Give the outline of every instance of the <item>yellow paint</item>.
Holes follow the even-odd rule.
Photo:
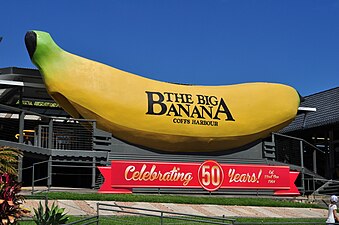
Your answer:
[[[36,31],[37,39],[37,46],[32,61],[39,69],[43,75],[48,92],[66,111],[76,118],[96,119],[99,128],[112,132],[113,136],[133,144],[153,149],[172,152],[206,152],[226,150],[242,146],[269,135],[271,132],[279,130],[288,124],[295,118],[299,104],[299,96],[296,90],[289,86],[272,83],[250,83],[222,86],[199,86],[174,84],[149,79],[136,75],[66,52],[57,46],[48,33]],[[160,115],[149,114],[149,97],[156,102],[150,108],[155,114],[160,112],[163,106],[167,108],[166,114]],[[201,96],[208,96],[209,102],[204,104]],[[156,103],[162,94],[165,99],[160,103]],[[207,114],[206,110],[212,110],[212,118]],[[210,125],[193,124],[193,120],[197,122]],[[199,114],[204,113],[204,118],[197,118]],[[231,117],[226,114],[225,109],[229,110]],[[221,112],[215,117],[218,107]],[[187,116],[183,109],[191,112]],[[176,114],[180,106],[180,115]],[[172,112],[167,110],[172,106]],[[225,105],[218,105],[223,101]]]

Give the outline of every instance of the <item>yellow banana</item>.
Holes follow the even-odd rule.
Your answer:
[[[78,118],[95,119],[99,128],[110,132],[116,137],[129,143],[149,149],[173,152],[204,152],[221,151],[240,147],[267,136],[273,131],[277,131],[285,126],[295,118],[300,100],[296,90],[286,85],[270,83],[251,83],[223,86],[204,86],[184,85],[162,82],[141,77],[64,51],[56,44],[48,33],[39,31],[31,31],[26,33],[25,42],[32,61],[39,69],[43,76],[45,84],[49,93],[71,116]]]

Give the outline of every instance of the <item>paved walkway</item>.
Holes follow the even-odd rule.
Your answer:
[[[327,214],[327,209],[301,208],[273,207],[240,206],[207,205],[182,204],[166,203],[155,203],[133,202],[98,201],[68,200],[56,200],[55,202],[61,207],[66,209],[66,212],[70,215],[84,216],[85,215],[96,215],[97,202],[109,204],[116,204],[122,206],[128,206],[141,208],[145,209],[162,210],[170,212],[174,212],[207,216],[216,216],[237,217],[261,217],[292,218],[326,218]],[[26,200],[24,207],[31,209],[38,208],[39,200]],[[111,212],[107,211],[100,211],[100,215],[122,215],[122,213]],[[49,200],[50,205],[55,200]],[[127,211],[129,210],[125,209],[123,210]]]

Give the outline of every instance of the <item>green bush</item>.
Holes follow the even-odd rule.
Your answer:
[[[5,146],[1,146],[3,147],[0,147],[0,174],[8,174],[12,176],[17,176],[17,171],[18,157],[22,156],[22,152],[19,150],[18,149]]]
[[[21,190],[21,183],[17,182],[13,177],[6,173],[0,175],[0,224],[3,225],[12,224],[16,224],[16,220],[26,213],[30,212],[29,211],[29,210],[22,208],[21,205],[24,201],[24,197],[23,196],[18,194]]]
[[[56,205],[53,203],[50,209],[47,205],[45,208],[45,210],[40,201],[38,209],[34,209],[35,214],[33,217],[33,221],[38,225],[54,225],[65,224],[69,219],[66,212],[65,214],[64,212],[65,208],[60,208]]]

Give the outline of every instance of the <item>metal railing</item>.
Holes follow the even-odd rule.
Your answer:
[[[278,133],[272,133],[272,139],[274,140],[276,149],[276,156],[275,160],[279,162],[295,165],[300,167],[301,177],[301,186],[299,189],[305,194],[312,192],[316,190],[316,186],[314,182],[305,181],[308,179],[307,176],[313,176],[317,175],[319,177],[324,175],[323,163],[327,154],[322,150],[303,139],[282,134]],[[311,173],[307,175],[307,172],[311,172]]]
[[[225,216],[219,217],[212,217],[182,213],[172,212],[160,210],[139,208],[137,207],[123,206],[116,204],[112,205],[114,204],[97,203],[97,214],[99,217],[101,211],[115,212],[118,217],[114,217],[114,221],[118,220],[125,223],[123,215],[127,215],[142,216],[158,218],[158,224],[162,225],[167,224],[188,224],[188,222],[192,223],[201,224],[220,224],[224,225],[229,224],[234,224],[235,219],[227,218]]]
[[[96,224],[98,225],[99,223],[99,215],[97,215],[95,216],[87,217],[73,222],[67,223],[65,224],[70,225],[81,225]]]
[[[98,225],[99,223],[99,215],[97,212],[97,215],[83,218],[75,221],[74,222],[66,223],[68,225],[83,225],[94,224]],[[47,208],[48,206],[48,197],[47,195],[43,196],[39,195],[25,195],[25,199],[42,199],[44,202],[44,207]],[[29,216],[23,216],[18,219],[18,222],[24,222],[33,221],[33,217]]]
[[[51,163],[50,160],[46,160],[48,161],[43,161],[31,164],[33,165],[28,167],[22,168],[22,171],[31,170],[32,170],[31,175],[31,188],[32,186],[31,193],[32,195],[37,193],[49,191],[50,190],[51,182],[51,174],[47,172],[47,176],[38,178],[36,178],[35,173],[36,169],[37,171],[37,166],[44,165],[42,164],[47,164],[49,165]],[[47,189],[45,190],[35,190],[36,183],[41,181],[47,181]]]
[[[26,152],[33,152],[33,154],[40,154],[50,160],[42,162],[35,163],[31,166],[24,168],[22,158],[19,159],[18,166],[18,180],[27,182],[27,177],[31,177],[27,172],[25,179],[22,173],[30,169],[32,170],[32,193],[35,192],[34,187],[36,183],[47,181],[47,192],[51,186],[52,178],[51,172],[52,168],[51,156],[54,159],[59,156],[64,157],[65,155],[73,157],[83,156],[81,152],[86,152],[87,159],[91,158],[92,164],[92,181],[91,188],[95,187],[96,165],[97,156],[103,158],[104,152],[97,152],[93,150],[94,136],[94,131],[96,128],[96,124],[95,120],[76,119],[48,116],[38,113],[29,111],[6,105],[0,104],[1,124],[2,129],[7,131],[0,133],[0,140],[9,142],[7,143]],[[45,176],[39,176],[39,179],[35,175],[35,170],[39,165],[37,164],[43,164],[41,168],[47,165],[48,171],[39,171],[40,174],[48,174]],[[81,164],[81,159],[77,161]]]
[[[277,152],[276,160],[282,162],[293,164],[302,167],[306,168],[315,173],[317,173],[317,159],[321,160],[321,156],[325,155],[324,151],[315,146],[303,139],[299,138],[278,133],[272,133],[273,136],[276,143]]]
[[[98,165],[105,165],[106,162],[97,161],[99,162],[88,161],[77,161],[57,160],[53,160],[49,159],[49,160],[33,163],[32,166],[26,167],[22,169],[24,171],[31,170],[31,193],[32,195],[43,192],[49,192],[52,186],[52,175],[58,175],[58,173],[54,172],[55,168],[83,168],[92,169],[96,170]],[[85,175],[92,176],[92,182],[91,187],[94,188],[95,184],[96,177],[96,173],[92,173],[86,174],[67,174],[70,175],[77,176],[81,175]],[[46,189],[36,189],[38,182],[46,184]],[[47,173],[40,176],[36,176],[36,171],[43,172]],[[47,170],[41,170],[40,167],[44,165],[47,166]],[[38,185],[44,187],[44,185]]]
[[[321,225],[319,224],[324,225],[327,223],[323,222],[315,222],[309,221],[307,222],[240,222],[236,222],[235,225]],[[331,223],[331,225],[339,225],[339,223]]]
[[[333,194],[338,195],[339,193],[339,180],[331,180],[315,178],[310,178],[306,180],[308,183],[312,183],[314,187],[313,195],[331,195]]]
[[[93,132],[95,125],[95,120],[79,119],[67,118],[48,116],[34,112],[29,111],[6,105],[0,104],[0,113],[4,115],[4,119],[1,121],[3,128],[7,131],[0,134],[0,139],[25,144],[42,148],[66,150],[93,150]]]
[[[2,121],[3,129],[7,131],[0,134],[0,139],[18,142],[22,144],[31,145],[41,148],[63,150],[76,150],[72,152],[86,150],[93,151],[93,143],[94,139],[93,134],[96,125],[94,120],[75,119],[52,117],[33,112],[28,111],[5,105],[0,104],[1,112],[5,112],[13,116],[14,114],[17,116]],[[302,139],[277,133],[272,134],[277,143],[276,148],[276,161],[296,165],[301,167],[301,190],[310,190],[310,187],[306,187],[305,180],[306,180],[305,173],[306,169],[312,171],[316,174],[322,175],[324,165],[320,163],[326,154],[322,150]],[[19,180],[22,181],[22,172],[20,164],[22,160],[19,163]],[[51,182],[51,176],[40,177],[41,181],[46,180]],[[92,178],[92,187],[94,187],[95,183]],[[91,169],[95,170],[94,165]],[[91,176],[95,176],[94,172]]]
[[[313,221],[310,220],[306,222],[301,221],[285,222],[272,222],[274,221],[266,222],[238,222],[236,218],[229,218],[224,215],[217,217],[213,217],[166,211],[162,210],[148,209],[136,207],[124,206],[117,204],[96,203],[96,215],[78,219],[78,220],[71,222],[65,224],[70,225],[83,225],[94,224],[99,225],[101,221],[110,224],[131,224],[140,225],[144,224],[163,225],[198,225],[216,224],[223,225],[264,225],[316,225],[325,224],[325,222]],[[45,202],[45,208],[48,204],[48,196],[24,196],[31,198],[42,198]],[[23,217],[18,220],[20,221],[32,221],[32,217]],[[144,220],[145,217],[154,219],[148,220]],[[339,223],[334,223],[335,225],[339,225]]]

